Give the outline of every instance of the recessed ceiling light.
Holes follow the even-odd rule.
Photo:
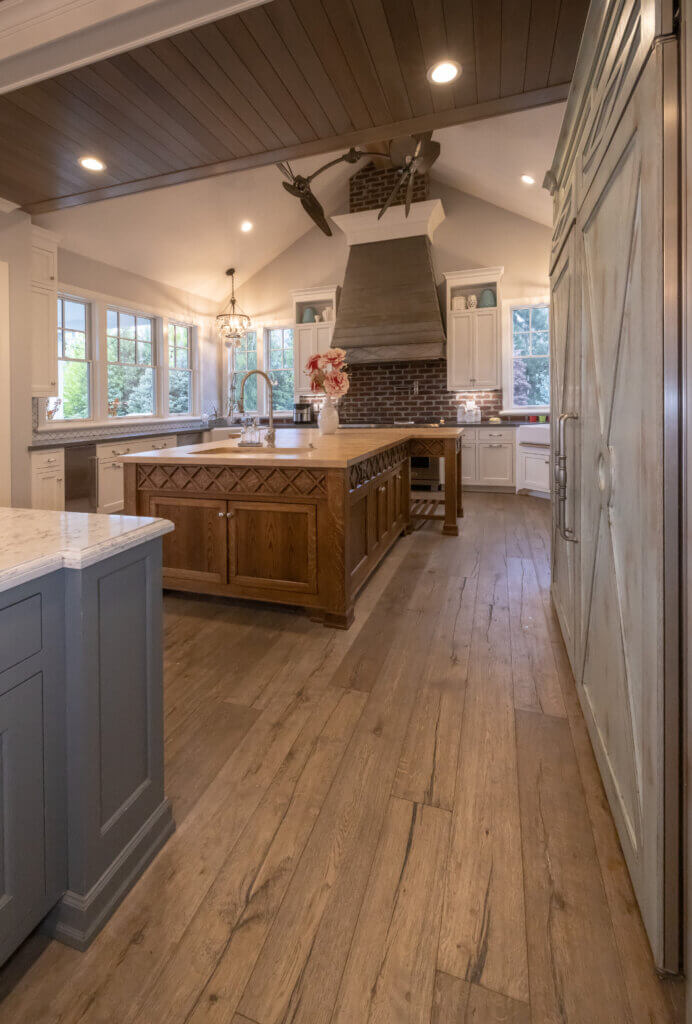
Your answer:
[[[96,172],[105,170],[105,165],[102,161],[94,157],[88,156],[80,158],[79,162],[82,167],[90,171]]]
[[[521,181],[526,185],[535,185],[535,179],[531,175],[527,174],[521,174]]]
[[[427,76],[430,81],[436,84],[447,84],[455,80],[461,73],[461,67],[456,61],[450,60],[443,60],[432,66],[427,72]]]
[[[253,229],[253,223],[248,220],[244,220],[240,226],[242,231],[246,233]]]

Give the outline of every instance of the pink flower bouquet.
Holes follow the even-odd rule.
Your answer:
[[[349,378],[344,369],[346,352],[340,348],[331,348],[325,352],[311,356],[307,362],[306,369],[310,376],[310,383],[311,391],[315,394],[323,393],[328,397],[336,399],[347,393],[349,389]]]

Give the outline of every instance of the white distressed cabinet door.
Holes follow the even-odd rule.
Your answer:
[[[559,528],[560,510],[555,487],[550,480],[553,495],[553,526],[551,550],[552,568],[552,598],[573,672],[578,680],[581,669],[579,636],[580,593],[577,585],[580,553],[579,536],[579,468],[581,420],[580,411],[581,337],[579,322],[579,306],[580,283],[575,231],[568,238],[551,277],[551,438],[553,458],[558,456],[560,415],[577,416],[566,421],[564,431],[566,466],[566,495],[564,501],[564,522],[567,530],[576,536],[576,540],[566,540]]]
[[[450,318],[448,344],[448,385],[450,389],[471,387],[473,374],[473,345],[474,329],[473,314],[469,312],[451,314]]]
[[[477,461],[478,483],[494,486],[511,486],[514,482],[514,445],[506,443],[478,443],[477,448]]]
[[[121,511],[124,505],[123,463],[115,461],[100,460],[98,464],[98,512],[103,513],[113,513]]]
[[[294,356],[296,368],[295,379],[297,393],[305,393],[309,391],[310,379],[305,367],[308,359],[317,352],[317,338],[316,329],[314,323],[304,325],[296,325],[294,337]]]
[[[326,352],[331,346],[332,339],[334,328],[334,322],[316,324],[314,328],[316,336],[316,348],[317,352],[322,353]]]
[[[670,810],[671,791],[664,788],[666,764],[678,740],[672,729],[665,732],[664,616],[666,579],[664,570],[663,337],[664,211],[668,216],[677,196],[664,193],[663,111],[676,96],[663,97],[662,46],[652,53],[584,201],[576,224],[582,271],[582,360],[580,529],[581,671],[578,687],[591,738],[656,963],[670,968],[677,955],[670,948],[670,905],[675,906],[677,878],[666,876],[668,829],[663,806]]]
[[[31,290],[31,313],[32,321],[31,355],[32,361],[32,395],[39,397],[55,397],[58,392],[57,304],[55,289],[44,288],[32,283]]]
[[[474,354],[473,361],[474,365],[472,378],[474,386],[480,388],[496,388],[500,386],[500,367],[498,321],[498,314],[495,308],[476,310],[474,314]]]

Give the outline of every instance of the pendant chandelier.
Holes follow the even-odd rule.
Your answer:
[[[250,317],[237,307],[237,301],[235,297],[234,281],[235,269],[231,268],[226,271],[227,276],[231,276],[232,290],[229,306],[225,311],[217,315],[216,320],[217,329],[221,337],[227,345],[239,346],[246,332],[250,329],[252,321]]]

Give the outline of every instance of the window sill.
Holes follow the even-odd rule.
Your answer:
[[[509,408],[500,410],[499,415],[502,416],[541,415],[550,415],[550,406],[543,406],[541,407],[523,407]]]
[[[39,424],[35,433],[52,432],[58,430],[65,431],[81,429],[86,430],[104,427],[115,427],[126,424],[143,425],[153,424],[160,425],[173,425],[178,422],[201,421],[203,417],[194,414],[181,414],[168,417],[131,417],[111,418],[99,420],[55,420]]]

